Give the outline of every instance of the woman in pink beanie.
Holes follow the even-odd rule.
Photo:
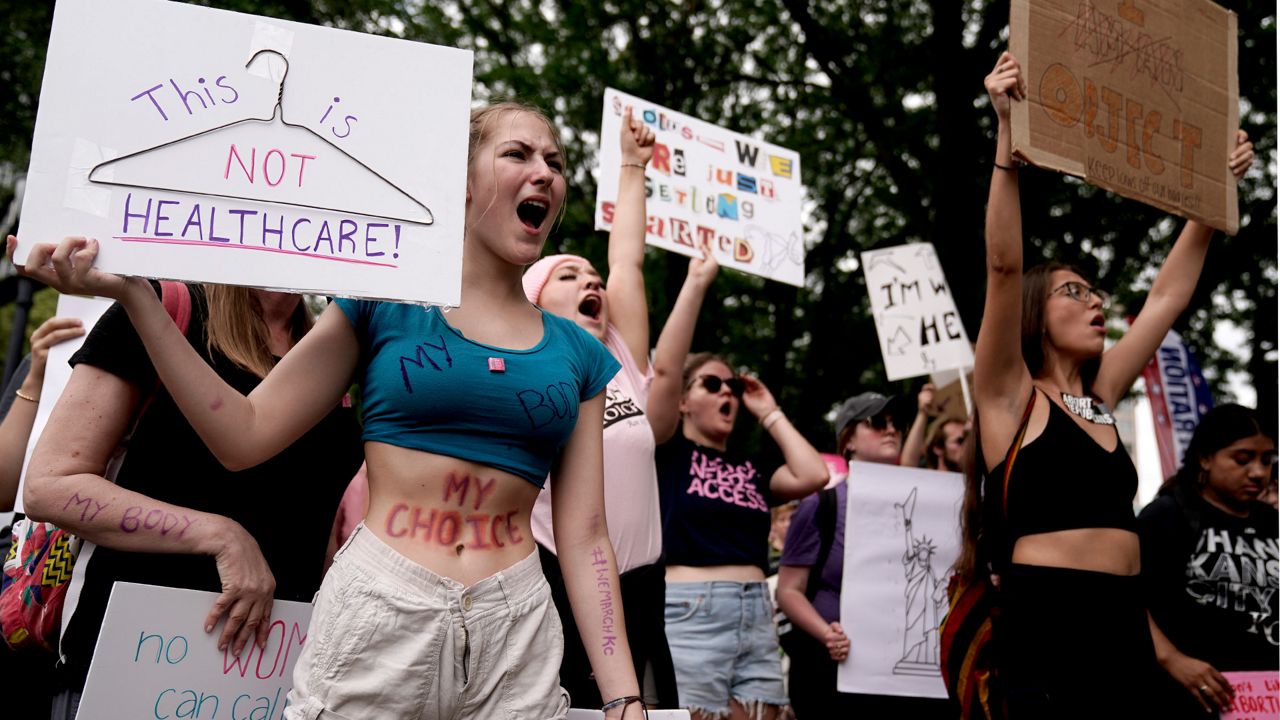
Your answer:
[[[649,363],[650,331],[643,271],[645,224],[645,167],[653,154],[655,133],[627,111],[622,124],[618,195],[608,249],[609,285],[584,257],[566,254],[546,256],[530,266],[522,279],[528,300],[552,313],[571,320],[602,342],[623,367],[607,386],[604,419],[604,451],[606,520],[621,574],[622,597],[634,666],[642,689],[649,674],[657,707],[675,708],[679,699],[664,630],[664,569],[661,563],[662,531],[654,457],[655,446],[671,437],[678,425],[682,364],[690,345],[699,308],[719,266],[705,247],[703,258],[691,258],[688,277],[659,340],[653,365]],[[601,707],[601,701],[582,641],[572,615],[556,555],[552,514],[552,485],[548,482],[534,506],[532,528],[565,630],[565,652],[561,668],[561,683],[570,693],[575,707]]]

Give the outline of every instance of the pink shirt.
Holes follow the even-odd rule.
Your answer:
[[[623,366],[607,386],[604,416],[604,485],[606,518],[620,573],[656,562],[662,553],[662,534],[656,471],[654,458],[655,442],[652,429],[645,412],[653,372],[641,373],[621,335],[614,326],[608,325],[604,345]],[[551,481],[550,477],[537,499],[531,521],[533,534],[537,542],[555,553],[552,525]]]

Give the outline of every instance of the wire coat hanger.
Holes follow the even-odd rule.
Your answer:
[[[434,215],[427,206],[381,174],[319,133],[304,125],[288,122],[284,117],[283,100],[289,65],[287,57],[279,51],[269,48],[259,50],[252,55],[244,67],[249,68],[260,55],[267,54],[278,56],[284,63],[284,72],[280,80],[276,102],[269,117],[247,117],[151,147],[98,163],[89,171],[88,181],[101,184],[163,191],[186,192],[175,188],[119,182],[94,178],[94,174],[116,163],[217,132],[241,124],[251,122],[279,122],[286,127],[303,130],[320,140],[360,166],[416,205],[425,213],[425,218],[398,217],[283,200],[274,200],[238,195],[213,193],[200,191],[195,194],[207,196],[310,208],[329,212],[351,214],[396,220],[407,223],[430,225],[434,224]]]

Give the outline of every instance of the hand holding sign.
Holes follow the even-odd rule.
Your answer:
[[[985,78],[984,83],[998,118],[1003,122],[1008,122],[1010,115],[1010,98],[1020,101],[1026,99],[1026,82],[1017,59],[1009,52],[1005,51],[1001,55],[991,73]]]
[[[64,238],[59,244],[37,243],[32,246],[26,257],[26,265],[14,264],[20,273],[56,289],[64,294],[95,296],[119,300],[127,293],[131,280],[122,276],[103,272],[93,267],[99,248],[97,240],[77,236]],[[18,247],[18,239],[10,234],[7,238],[7,255],[12,263]],[[140,278],[134,281],[145,283]]]
[[[1253,144],[1249,142],[1247,132],[1242,129],[1236,129],[1236,147],[1230,156],[1228,164],[1233,174],[1238,180],[1242,179],[1254,160]]]
[[[1229,708],[1235,693],[1232,685],[1209,663],[1175,651],[1162,664],[1164,670],[1193,695],[1208,714]]]
[[[248,641],[256,635],[258,646],[265,646],[270,625],[275,579],[254,538],[240,524],[228,520],[226,529],[218,534],[224,544],[214,554],[223,591],[211,608],[205,620],[204,629],[206,633],[211,632],[221,616],[227,614],[227,620],[218,642],[218,650],[224,650],[232,643],[232,654],[238,656]]]

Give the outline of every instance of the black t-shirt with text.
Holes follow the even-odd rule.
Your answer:
[[[676,435],[657,449],[656,457],[663,525],[663,544],[666,564],[696,566],[731,565],[755,565],[768,572],[768,537],[770,526],[770,507],[776,504],[768,484],[775,468],[762,468],[758,461],[699,445],[687,439],[678,429]]]
[[[1190,512],[1184,506],[1182,493],[1160,496],[1143,510],[1138,519],[1142,546],[1142,575],[1149,608],[1158,626],[1180,652],[1211,664],[1219,671],[1280,669],[1280,557],[1277,552],[1278,511],[1262,503],[1254,503],[1247,519],[1226,514],[1194,495],[1186,499]],[[1191,525],[1198,514],[1198,530]]]

